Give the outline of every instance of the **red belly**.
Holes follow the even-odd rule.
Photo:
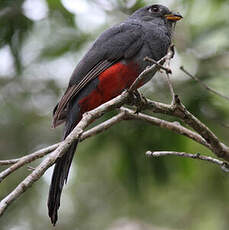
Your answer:
[[[79,103],[81,113],[91,110],[119,95],[125,89],[129,88],[129,87],[134,81],[137,77],[139,73],[138,70],[137,65],[131,63],[127,65],[123,64],[123,63],[119,62],[110,67],[98,76],[99,82],[96,88],[88,95],[80,100]]]

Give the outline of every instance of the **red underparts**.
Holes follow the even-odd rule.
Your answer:
[[[130,63],[126,65],[120,62],[119,62],[110,67],[102,73],[99,75],[98,80],[99,78],[99,83],[95,89],[87,96],[81,99],[79,102],[81,113],[91,110],[117,96],[125,89],[129,88],[131,84],[132,84],[139,74],[138,71],[137,65]]]

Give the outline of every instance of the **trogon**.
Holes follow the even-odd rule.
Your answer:
[[[158,61],[166,54],[171,43],[172,32],[176,21],[180,20],[183,16],[171,12],[167,7],[157,4],[141,8],[136,11],[123,22],[108,29],[100,35],[76,67],[70,79],[69,84],[64,94],[54,109],[53,116],[53,128],[65,122],[64,135],[65,139],[82,118],[83,113],[93,109],[113,98],[129,87],[143,70],[146,68],[147,64],[144,60],[146,56]],[[54,226],[58,217],[57,212],[60,205],[60,199],[64,183],[67,179],[72,160],[77,146],[77,139],[69,148],[64,155],[56,160],[49,193],[48,204],[49,215]]]

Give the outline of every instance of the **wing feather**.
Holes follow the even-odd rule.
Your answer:
[[[100,61],[95,67],[91,69],[88,73],[79,83],[68,87],[65,93],[58,104],[55,108],[54,110],[53,121],[53,126],[54,128],[64,122],[66,111],[66,107],[69,102],[74,96],[78,94],[81,89],[85,87],[85,85],[89,83],[90,81],[94,79],[101,73],[115,63],[117,61],[113,61],[103,60],[105,61]]]
[[[122,23],[121,25],[112,27],[104,32],[96,41],[76,67],[70,80],[69,85],[65,93],[58,104],[54,109],[53,114],[53,128],[59,125],[65,121],[67,110],[67,106],[73,97],[77,95],[88,83],[97,77],[101,73],[118,61],[122,59],[128,59],[135,55],[141,48],[143,44],[141,37],[142,35],[141,26],[136,24]]]

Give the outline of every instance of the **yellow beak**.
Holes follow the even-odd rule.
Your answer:
[[[166,20],[174,21],[178,21],[183,18],[180,14],[176,14],[170,13],[172,14],[168,14],[164,16],[168,19]]]

